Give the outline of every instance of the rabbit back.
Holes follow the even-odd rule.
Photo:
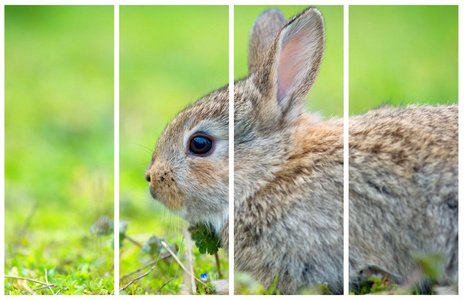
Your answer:
[[[419,253],[439,253],[443,259],[441,266],[442,276],[440,281],[444,284],[450,284],[457,281],[458,209],[458,108],[456,104],[451,106],[412,106],[405,108],[395,108],[383,107],[355,117],[350,118],[349,139],[349,209],[350,279],[355,283],[358,272],[367,266],[379,266],[397,277],[399,281],[407,279],[418,267],[414,256]]]

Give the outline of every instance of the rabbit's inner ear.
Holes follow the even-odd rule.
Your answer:
[[[321,63],[324,49],[324,26],[322,17],[318,11],[314,9],[308,9],[292,21],[291,20],[282,31],[280,37],[280,53],[277,58],[277,97],[278,103],[288,110],[289,106],[300,106],[298,102],[302,102],[314,83]]]
[[[302,66],[305,62],[302,56],[297,56],[301,49],[303,45],[297,37],[289,42],[283,48],[279,59],[278,72],[278,100],[280,103],[288,93],[298,76]]]

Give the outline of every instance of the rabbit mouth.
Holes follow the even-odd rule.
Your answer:
[[[158,201],[161,202],[163,201],[158,200],[158,195],[156,193],[155,189],[153,187],[149,186],[149,191],[152,197],[153,198]]]
[[[151,186],[149,186],[149,190],[151,195],[154,200],[159,202],[165,206],[166,207],[170,209],[172,209],[171,208],[161,196],[159,193],[157,193],[156,189]]]
[[[180,197],[175,194],[170,192],[166,193],[164,189],[156,189],[151,185],[150,184],[149,189],[151,195],[154,199],[162,204],[170,210],[177,213],[183,209],[183,207],[185,200],[183,197]]]

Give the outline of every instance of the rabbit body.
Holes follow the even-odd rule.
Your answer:
[[[343,289],[343,120],[332,120],[320,122],[303,115],[291,126],[279,130],[269,128],[267,132],[261,132],[267,141],[258,148],[253,145],[253,149],[266,152],[249,161],[241,158],[250,155],[250,144],[244,135],[236,139],[235,152],[237,159],[235,167],[235,246],[234,250],[235,270],[249,272],[256,276],[264,286],[269,287],[279,274],[276,287],[283,294],[293,294],[304,286],[311,286],[318,282],[327,283],[331,291],[341,293]],[[286,147],[273,149],[273,145],[277,143]]]
[[[249,77],[234,84],[234,213],[234,252],[235,270],[249,272],[268,288],[277,279],[275,287],[283,294],[293,294],[303,287],[325,282],[334,293],[343,293],[343,119],[320,120],[316,115],[304,113],[304,99],[315,82],[323,56],[325,40],[323,18],[317,9],[309,8],[287,22],[279,10],[267,10],[257,19],[250,36]],[[355,285],[359,271],[368,266],[378,266],[398,275],[403,280],[416,269],[413,251],[444,253],[445,283],[457,278],[457,106],[446,107],[412,107],[401,109],[383,107],[350,119],[350,282]],[[146,174],[152,196],[190,222],[210,224],[219,235],[226,254],[229,246],[228,213],[228,95],[229,91],[226,87],[201,99],[178,115],[168,126],[159,140]],[[200,155],[191,151],[189,142],[198,134],[206,136],[214,145],[209,152]]]
[[[350,118],[349,137],[349,195],[350,201],[349,214],[350,276],[352,284],[356,284],[356,274],[366,266],[379,266],[401,282],[409,277],[419,268],[414,257],[417,253],[439,254],[443,260],[440,265],[442,276],[438,282],[445,284],[457,284],[458,250],[458,108],[456,104],[451,106],[412,106],[405,108],[395,108],[383,107],[355,117]]]

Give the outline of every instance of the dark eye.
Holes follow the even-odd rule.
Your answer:
[[[205,155],[209,153],[213,147],[213,139],[208,136],[204,134],[194,134],[190,139],[188,147],[190,152],[197,155]]]

